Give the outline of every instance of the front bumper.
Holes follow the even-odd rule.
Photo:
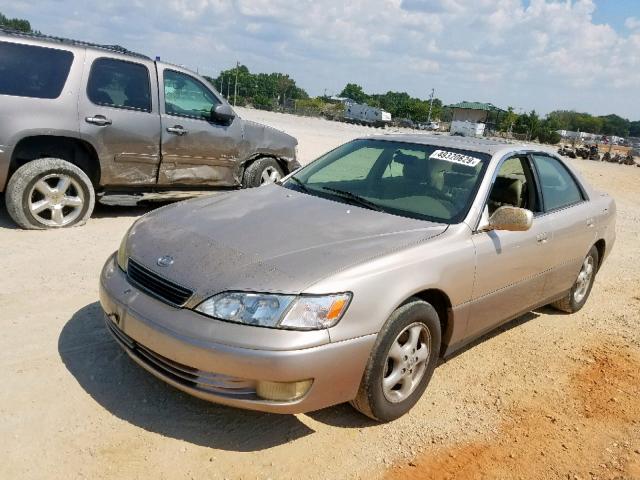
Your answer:
[[[274,330],[235,324],[208,319],[190,310],[175,308],[145,294],[129,283],[126,276],[117,266],[112,255],[103,268],[100,284],[100,299],[108,329],[132,359],[152,374],[177,388],[202,399],[236,407],[278,413],[303,413],[355,399],[361,378],[375,340],[375,335],[369,335],[345,341],[330,343],[326,334],[326,342],[318,344],[323,332],[305,332]],[[309,379],[314,380],[309,390],[302,398],[288,402],[266,401],[257,396],[255,388],[258,381],[294,382]],[[277,344],[260,341],[259,336],[277,336]],[[217,341],[215,333],[219,327],[224,342]],[[244,345],[232,344],[232,338],[243,339]],[[255,332],[259,334],[254,346],[245,342],[256,337]],[[180,325],[180,331],[171,324]]]

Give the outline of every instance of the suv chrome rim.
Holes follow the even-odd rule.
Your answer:
[[[269,166],[262,172],[260,184],[262,185],[274,183],[282,178],[280,174],[276,168],[271,166]]]
[[[584,261],[576,282],[576,287],[574,293],[574,300],[576,303],[580,303],[586,295],[594,272],[594,261],[593,257],[589,255]]]
[[[84,203],[84,194],[78,182],[70,176],[56,173],[47,175],[36,182],[29,193],[28,202],[29,209],[35,220],[46,226],[60,227],[70,224],[80,216]]]
[[[389,402],[398,403],[408,398],[415,390],[424,376],[430,355],[430,333],[427,327],[422,323],[416,322],[403,329],[393,342],[389,350],[385,364],[385,369],[382,380],[382,385],[384,396]]]

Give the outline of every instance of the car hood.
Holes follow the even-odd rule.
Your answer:
[[[164,277],[194,289],[199,295],[206,296],[226,290],[240,290],[299,293],[320,280],[349,267],[426,240],[445,231],[446,225],[411,219],[366,209],[301,193],[275,184],[258,188],[214,195],[167,206],[144,216],[132,228],[127,243],[129,256]],[[173,256],[173,264],[167,267],[157,266],[158,258],[167,255]]]

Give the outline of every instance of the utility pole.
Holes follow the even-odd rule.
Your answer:
[[[227,93],[226,98],[228,102],[229,98],[230,82],[230,76],[227,76]]]
[[[237,87],[238,77],[239,61],[237,61],[236,68],[235,76],[234,93],[234,107],[236,106],[237,96]]]
[[[224,75],[221,75],[220,78],[220,88],[219,90],[222,95],[223,95],[223,89],[224,79]]]
[[[434,88],[432,88],[430,96],[430,101],[428,115],[427,123],[428,125],[431,121],[432,108],[434,95],[435,91]]]

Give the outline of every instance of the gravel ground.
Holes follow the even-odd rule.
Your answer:
[[[610,191],[618,202],[618,240],[613,252],[599,274],[590,299],[583,311],[569,317],[546,308],[529,313],[479,341],[438,368],[425,395],[411,413],[391,424],[376,425],[343,405],[304,415],[276,416],[232,409],[196,400],[152,378],[128,359],[104,330],[97,295],[98,274],[104,261],[117,247],[128,226],[146,209],[100,206],[85,228],[40,232],[16,230],[0,202],[0,376],[4,382],[0,394],[0,478],[168,478],[250,479],[431,478],[640,478],[640,210],[640,168],[584,161],[575,164],[595,186]],[[321,120],[240,109],[242,115],[290,132],[299,139],[302,163],[351,138],[380,131]]]

